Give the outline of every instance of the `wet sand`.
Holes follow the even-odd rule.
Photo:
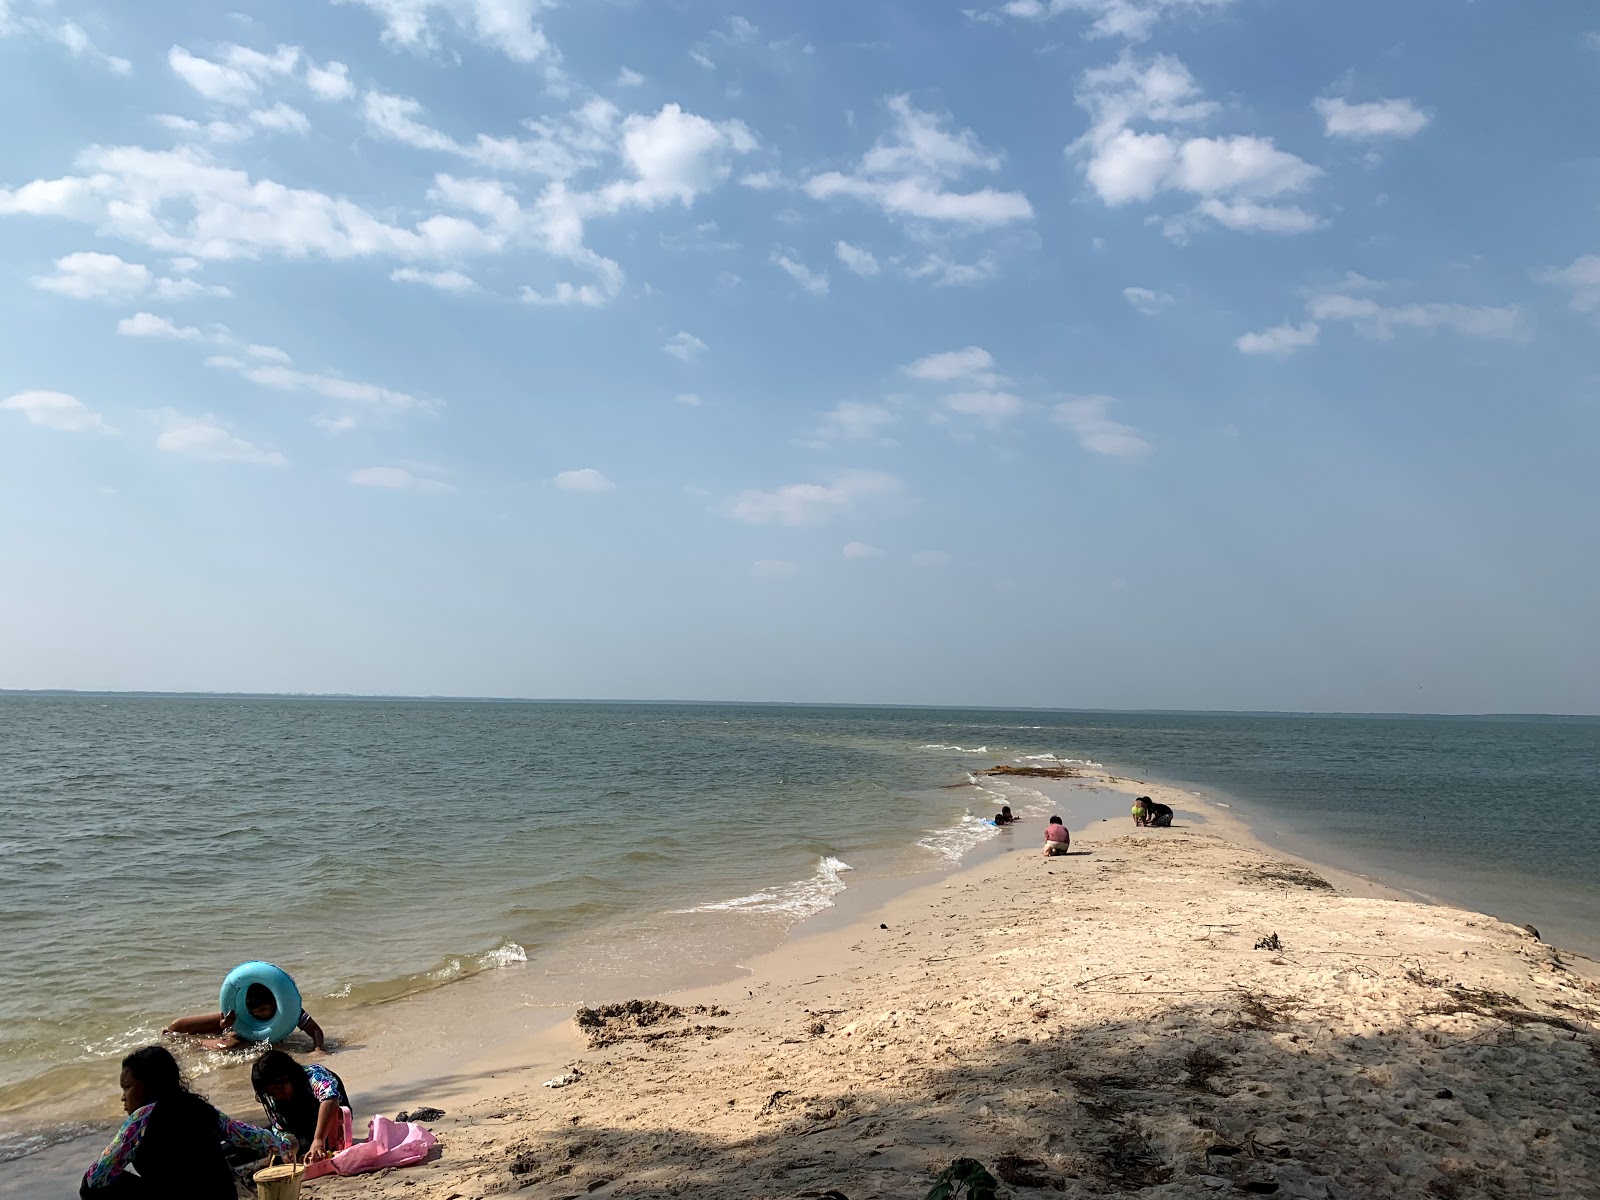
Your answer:
[[[316,1180],[307,1196],[720,1196],[921,1196],[955,1157],[977,1158],[1019,1194],[1187,1196],[1244,1191],[1303,1197],[1589,1195],[1600,1170],[1591,1121],[1600,1092],[1600,970],[1489,916],[1414,901],[1361,877],[1314,867],[1264,846],[1228,811],[1153,784],[1094,781],[1117,791],[1118,818],[1075,821],[1073,856],[1041,858],[1039,816],[993,840],[960,871],[906,890],[904,880],[851,888],[838,908],[806,924],[778,949],[747,963],[744,978],[678,994],[587,1031],[548,1010],[490,1026],[452,1024],[447,1010],[471,997],[470,984],[440,991],[441,1042],[388,1082],[355,1080],[359,1117],[424,1104],[446,1109],[434,1162],[373,1178]],[[5,1168],[0,1195],[69,1195],[86,1160],[81,1146],[70,1162],[42,1154]],[[1142,791],[1177,808],[1179,829],[1133,831],[1124,802]],[[1075,781],[1032,781],[1061,808],[1105,809],[1105,794]]]

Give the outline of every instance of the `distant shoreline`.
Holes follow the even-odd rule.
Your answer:
[[[332,692],[195,691],[0,688],[0,697],[69,698],[352,701],[358,702],[480,704],[633,706],[642,707],[727,707],[1019,713],[1044,713],[1081,715],[1325,719],[1543,722],[1600,723],[1600,714],[1524,713],[1479,713],[1313,711],[1308,710],[1148,709],[932,704],[849,701],[782,701],[489,696],[433,694],[375,694]]]

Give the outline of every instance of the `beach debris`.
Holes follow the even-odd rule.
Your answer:
[[[990,776],[1017,776],[1061,779],[1078,777],[1082,774],[1079,770],[1069,767],[1021,767],[999,764],[983,773]]]
[[[589,1049],[597,1049],[627,1041],[650,1043],[665,1039],[703,1035],[717,1038],[729,1031],[727,1027],[696,1024],[685,1026],[676,1024],[694,1016],[727,1017],[728,1010],[719,1006],[693,1006],[684,1008],[654,1000],[633,999],[624,1002],[577,1009],[573,1017],[579,1029],[587,1036]]]
[[[934,1186],[926,1195],[925,1200],[996,1200],[999,1182],[977,1159],[961,1158],[953,1161],[937,1178]]]
[[[1240,1002],[1241,1014],[1229,1027],[1232,1031],[1257,1030],[1266,1030],[1289,1022],[1301,1002],[1286,998],[1274,997],[1246,991],[1241,992]]]
[[[771,1094],[761,1111],[761,1115],[766,1115],[774,1111],[778,1106],[780,1101],[783,1098],[792,1094],[790,1090],[778,1090]]]
[[[1543,940],[1537,928],[1529,924],[1523,924],[1520,929],[1538,942]]]
[[[1256,941],[1254,949],[1258,950],[1279,951],[1283,949],[1278,933],[1274,932]]]
[[[1446,1100],[1455,1098],[1452,1090],[1448,1088],[1442,1088],[1435,1092],[1435,1099]]]
[[[396,1123],[416,1123],[437,1121],[446,1115],[445,1110],[427,1106],[423,1106],[412,1110],[402,1110],[395,1118]]]
[[[880,929],[885,930],[889,928],[886,923],[880,923]]]
[[[545,1081],[542,1086],[554,1089],[564,1088],[579,1081],[583,1075],[576,1068],[569,1071]]]
[[[1301,866],[1285,862],[1270,862],[1247,869],[1242,876],[1243,882],[1274,883],[1320,891],[1335,891],[1333,885],[1319,875]]]
[[[1185,1073],[1185,1085],[1201,1092],[1210,1092],[1210,1082],[1213,1077],[1223,1072],[1227,1067],[1226,1061],[1207,1047],[1202,1046],[1193,1048],[1183,1059],[1182,1066]]]
[[[1032,1168],[1045,1166],[1040,1160],[1022,1157],[1014,1153],[1004,1153],[994,1161],[994,1173],[1001,1181],[1014,1187],[1033,1188],[1049,1188],[1061,1190],[1062,1181],[1055,1177],[1040,1173]]]

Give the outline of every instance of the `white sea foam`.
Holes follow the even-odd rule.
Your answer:
[[[976,816],[968,811],[957,824],[933,830],[915,844],[953,862],[959,861],[966,852],[985,841],[998,835],[999,829],[988,819]],[[990,795],[1000,795],[991,791]]]
[[[798,919],[812,915],[830,906],[834,897],[846,888],[841,874],[854,868],[835,856],[823,856],[814,874],[808,879],[727,900],[676,911],[680,913],[733,912],[789,915]]]
[[[525,949],[513,941],[507,941],[472,960],[469,967],[467,960],[458,957],[447,960],[440,968],[427,973],[427,978],[439,982],[446,982],[469,975],[527,962],[528,957]]]
[[[973,748],[967,748],[952,744],[932,743],[923,745],[918,748],[929,750],[950,751],[964,753],[989,753],[989,749],[986,745]]]
[[[1066,766],[1078,766],[1095,770],[1103,769],[1103,764],[1089,759],[1081,758],[1062,757],[1049,753],[1018,756],[1014,761],[1019,763],[1034,762],[1046,762]]]
[[[479,960],[480,968],[484,970],[496,969],[528,962],[528,955],[524,948],[512,941],[508,941],[481,956]]]

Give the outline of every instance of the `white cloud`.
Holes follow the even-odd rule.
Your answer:
[[[893,218],[945,223],[976,228],[994,227],[1032,219],[1033,210],[1025,195],[986,188],[968,193],[951,190],[949,186],[972,172],[997,172],[1002,158],[985,150],[971,130],[949,131],[943,117],[916,109],[906,95],[890,97],[886,102],[894,122],[893,130],[864,156],[854,173],[828,172],[813,176],[803,185],[807,193],[819,201],[842,196],[874,205]]]
[[[999,264],[992,255],[984,255],[974,263],[963,263],[950,260],[938,254],[931,254],[917,263],[906,267],[905,272],[908,277],[921,280],[930,280],[934,286],[969,286],[989,281],[999,275]]]
[[[826,295],[829,290],[829,280],[826,273],[814,272],[802,263],[778,251],[773,252],[772,261],[806,291],[813,295]]]
[[[224,286],[204,284],[192,278],[160,278],[155,281],[153,291],[155,298],[162,300],[181,300],[201,296],[224,298],[231,296],[231,290]]]
[[[171,114],[160,114],[155,117],[157,123],[190,141],[204,140],[217,144],[228,144],[247,140],[260,130],[278,133],[305,135],[310,132],[310,120],[302,111],[280,102],[268,108],[253,109],[235,121],[217,119],[205,122]]]
[[[601,211],[614,212],[629,207],[653,208],[675,202],[687,207],[700,195],[713,189],[732,175],[731,156],[755,151],[759,143],[740,120],[714,122],[668,103],[654,116],[629,115],[622,123],[621,155],[634,177],[606,186],[595,195],[593,203]]]
[[[293,392],[306,392],[339,402],[375,409],[403,410],[427,407],[424,401],[410,394],[377,385],[328,374],[304,371],[275,362],[264,365],[243,364],[228,360],[216,360],[207,364],[236,369],[247,379],[260,385]]]
[[[731,177],[733,158],[756,149],[757,142],[741,121],[712,121],[669,103],[653,115],[623,114],[608,101],[595,97],[564,117],[527,122],[531,137],[493,137],[483,134],[464,142],[423,122],[421,105],[404,97],[368,91],[362,98],[362,112],[370,132],[417,148],[462,157],[497,173],[520,172],[544,176],[548,181],[534,201],[524,208],[515,186],[496,179],[437,178],[430,198],[483,219],[482,231],[494,237],[494,253],[508,245],[529,244],[595,273],[597,281],[584,284],[561,282],[541,288],[527,287],[521,296],[527,303],[599,306],[620,294],[624,276],[620,266],[590,250],[584,243],[586,221],[637,209],[650,210],[677,204],[687,207]],[[609,168],[612,180],[590,188],[575,182],[579,173]]]
[[[820,446],[842,441],[884,441],[884,431],[896,421],[896,415],[886,406],[845,400],[823,414],[814,437],[807,444]]]
[[[976,390],[950,394],[942,397],[940,403],[944,410],[958,415],[975,417],[991,425],[997,425],[1007,419],[1020,413],[1023,408],[1022,400],[1012,393],[989,390]]]
[[[1237,339],[1236,346],[1242,354],[1286,357],[1300,350],[1316,345],[1319,338],[1320,326],[1314,322],[1308,322],[1300,325],[1283,324],[1257,332],[1246,333]]]
[[[1101,395],[1072,396],[1055,406],[1055,418],[1072,430],[1083,448],[1093,453],[1110,457],[1137,457],[1148,453],[1151,447],[1135,428],[1110,419],[1106,411],[1116,402],[1112,397]]]
[[[222,47],[222,62],[196,56],[183,47],[175,45],[169,49],[168,63],[173,72],[203,98],[219,104],[241,106],[251,103],[260,92],[264,81],[290,75],[300,60],[298,47],[280,46],[270,55],[241,46],[230,44]]]
[[[753,525],[811,526],[848,514],[864,504],[892,498],[901,492],[902,484],[895,476],[873,471],[849,471],[838,476],[829,484],[792,484],[769,491],[746,490],[733,501],[731,514],[734,518]]]
[[[620,88],[635,88],[644,85],[647,81],[646,76],[623,65],[620,70],[614,85]]]
[[[700,407],[703,403],[702,397],[694,393],[680,393],[674,397],[676,403],[689,407]]]
[[[854,273],[861,276],[874,276],[880,271],[878,260],[870,251],[841,240],[835,243],[836,256],[841,263]]]
[[[765,559],[754,563],[752,567],[752,575],[757,578],[770,579],[785,578],[797,574],[800,570],[800,566],[792,561]]]
[[[1323,119],[1327,136],[1363,140],[1386,138],[1409,138],[1421,132],[1431,122],[1431,114],[1418,108],[1410,99],[1398,99],[1352,104],[1343,98],[1325,98],[1316,99],[1313,106]]]
[[[286,365],[292,361],[290,356],[280,348],[268,345],[251,344],[245,347],[247,355],[262,360]]]
[[[1317,218],[1290,204],[1264,203],[1307,190],[1322,174],[1319,168],[1280,148],[1270,138],[1248,135],[1220,137],[1190,136],[1179,129],[1153,131],[1135,126],[1157,124],[1176,128],[1208,119],[1218,112],[1217,104],[1204,100],[1188,69],[1177,59],[1164,54],[1142,63],[1125,51],[1115,64],[1085,72],[1077,97],[1079,105],[1091,114],[1091,128],[1067,150],[1079,159],[1090,187],[1108,207],[1152,202],[1165,193],[1175,193],[1193,204],[1189,211],[1164,223],[1170,236],[1181,237],[1195,227],[1212,222],[1234,230],[1285,233],[1303,232],[1318,226]]]
[[[555,487],[564,490],[587,492],[609,492],[616,489],[616,484],[594,468],[582,468],[558,473],[552,480]]]
[[[55,21],[35,16],[26,16],[12,10],[7,0],[0,0],[0,37],[24,35],[61,46],[75,58],[97,62],[115,75],[126,77],[132,73],[132,65],[127,59],[107,53],[98,47],[83,28],[72,20]],[[40,0],[39,7],[49,7],[53,0]]]
[[[414,491],[423,494],[443,494],[454,490],[451,485],[440,480],[406,467],[393,466],[364,468],[353,471],[347,479],[352,485],[371,488]]]
[[[90,410],[73,396],[65,393],[50,391],[29,391],[13,395],[0,402],[0,410],[20,412],[29,423],[64,432],[95,432],[109,434],[116,432],[101,415]]]
[[[697,49],[690,51],[689,55],[690,59],[703,69],[710,71],[716,70],[716,65],[712,59],[703,52]]]
[[[323,66],[308,63],[305,73],[305,82],[313,94],[321,100],[332,102],[348,100],[354,96],[355,88],[350,79],[347,65],[337,61],[331,61]]]
[[[116,255],[93,252],[78,252],[56,259],[53,274],[33,279],[35,287],[76,299],[126,300],[141,294],[151,286],[152,276],[149,268],[141,264],[128,262]]]
[[[411,228],[393,226],[351,201],[266,180],[253,180],[243,171],[216,165],[192,146],[166,151],[94,146],[79,155],[80,174],[54,180],[37,180],[14,190],[0,189],[0,213],[58,217],[93,225],[103,233],[147,246],[164,253],[208,260],[280,256],[338,259],[378,256],[412,260],[501,252],[521,230],[444,215],[432,215]]]
[[[745,174],[738,180],[741,186],[757,191],[769,191],[787,186],[787,182],[781,174],[770,171],[760,171]]]
[[[1600,313],[1600,255],[1587,255],[1576,259],[1566,267],[1537,272],[1534,277],[1540,282],[1565,289],[1569,292],[1571,308],[1582,313]]]
[[[1385,306],[1370,298],[1339,293],[1327,293],[1311,297],[1307,305],[1308,314],[1316,321],[1348,321],[1361,336],[1377,340],[1391,340],[1400,329],[1427,331],[1445,329],[1470,337],[1492,340],[1519,341],[1526,339],[1527,330],[1520,310],[1515,306],[1494,307],[1436,303]]]
[[[952,557],[948,552],[941,550],[922,550],[911,555],[911,562],[913,566],[920,568],[929,568],[940,567],[948,564]]]
[[[191,278],[158,278],[143,264],[129,262],[116,255],[94,252],[77,252],[55,260],[53,273],[33,279],[35,287],[80,300],[96,299],[126,301],[148,292],[163,300],[180,300],[202,295],[224,297],[231,295],[228,288],[217,285],[207,285]]]
[[[730,18],[730,36],[733,41],[746,43],[753,42],[759,35],[759,28],[746,18],[741,15],[735,15]]]
[[[281,453],[258,446],[232,433],[212,415],[186,416],[169,408],[156,413],[157,419],[164,427],[156,442],[158,449],[165,452],[206,461],[221,462],[228,461],[285,467],[289,461]]]
[[[383,41],[393,47],[415,50],[430,50],[438,47],[438,19],[447,18],[461,31],[483,45],[499,50],[512,60],[525,63],[559,60],[559,55],[534,18],[549,5],[549,0],[334,0],[338,3],[360,5],[374,12],[384,24]]]
[[[882,549],[869,544],[853,540],[845,545],[842,552],[845,558],[856,560],[865,560],[882,557],[887,553]]]
[[[1146,40],[1162,20],[1187,13],[1198,14],[1227,7],[1235,0],[1008,0],[998,11],[1014,17],[1036,21],[1069,13],[1085,15],[1093,20],[1085,35],[1093,38],[1118,37],[1136,41]]]
[[[702,340],[686,332],[681,331],[673,336],[660,348],[666,353],[687,364],[694,364],[709,350],[709,346]]]
[[[132,337],[167,338],[186,341],[198,341],[204,336],[198,328],[178,325],[167,318],[146,312],[140,312],[118,321],[117,332],[122,335]]]
[[[1141,287],[1131,286],[1123,289],[1122,295],[1134,309],[1142,314],[1151,316],[1159,314],[1163,309],[1172,305],[1176,301],[1171,294]]]
[[[446,292],[461,293],[476,290],[477,284],[468,276],[456,270],[434,271],[427,271],[414,268],[398,268],[391,272],[391,281],[418,283]]]
[[[306,134],[310,129],[310,121],[303,112],[284,103],[276,103],[271,108],[256,110],[250,114],[250,121],[259,128],[276,132]]]
[[[965,382],[981,388],[993,388],[1004,381],[993,371],[994,361],[991,355],[981,347],[970,346],[960,350],[931,354],[902,368],[903,374],[923,381],[940,383]]]

